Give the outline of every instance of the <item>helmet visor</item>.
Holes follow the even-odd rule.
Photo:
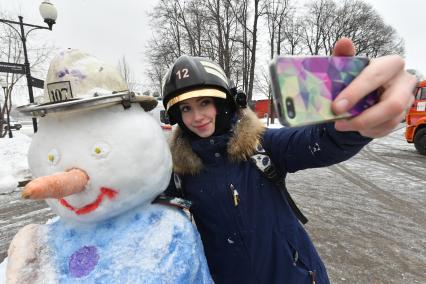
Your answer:
[[[205,88],[203,89],[198,89],[183,93],[171,99],[170,100],[167,104],[167,108],[166,109],[168,110],[174,105],[178,103],[191,98],[202,97],[214,97],[219,98],[226,99],[226,93],[217,89],[209,89]]]

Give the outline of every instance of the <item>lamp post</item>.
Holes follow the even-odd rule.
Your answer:
[[[50,0],[45,0],[40,4],[39,9],[40,13],[43,18],[45,23],[47,23],[48,27],[29,24],[23,22],[23,17],[18,15],[19,22],[1,19],[0,18],[0,22],[5,23],[18,33],[22,42],[24,57],[25,74],[26,76],[30,103],[34,103],[34,98],[32,86],[32,80],[26,45],[27,36],[31,31],[39,29],[45,29],[52,30],[53,23],[55,24],[57,16],[57,11],[55,7],[48,1]],[[32,118],[34,133],[37,132],[37,121],[34,117]],[[17,25],[21,26],[19,32],[13,25]],[[24,26],[31,28],[25,33]]]
[[[7,114],[7,122],[8,134],[9,138],[13,138],[13,137],[10,125],[10,111],[8,106],[7,105],[7,99],[9,99],[10,101],[9,92],[10,90],[8,86],[7,87],[7,83],[2,81],[1,86],[2,86],[5,98],[5,99],[4,103],[6,108]]]

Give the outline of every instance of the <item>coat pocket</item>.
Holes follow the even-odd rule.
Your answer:
[[[287,257],[291,258],[290,263],[294,275],[290,278],[297,277],[297,283],[328,283],[326,274],[322,267],[322,263],[306,232],[302,228],[298,228],[296,224],[295,226],[286,226],[280,228],[281,234],[284,238],[282,241],[284,242],[284,247]],[[323,281],[319,279],[325,279]]]
[[[292,263],[294,267],[303,273],[311,278],[313,284],[314,282],[315,284],[315,278],[316,272],[314,268],[313,270],[309,264],[308,266],[308,263],[306,259],[306,255],[304,255],[304,251],[299,249],[289,241],[288,242],[288,243],[292,257]]]
[[[306,262],[300,254],[298,249],[293,245],[292,246],[291,242],[288,242],[288,243],[292,257],[292,260],[293,266],[297,267],[303,270],[308,271],[310,270],[306,263]]]

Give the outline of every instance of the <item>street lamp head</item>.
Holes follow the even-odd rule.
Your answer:
[[[39,9],[40,13],[44,20],[48,25],[50,30],[52,30],[52,26],[56,23],[57,15],[57,11],[53,4],[48,0],[45,0],[40,4]]]

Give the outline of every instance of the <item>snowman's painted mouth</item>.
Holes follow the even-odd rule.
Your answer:
[[[62,205],[70,210],[75,212],[78,215],[82,215],[87,214],[97,209],[104,198],[107,198],[111,200],[115,198],[118,193],[117,191],[105,187],[101,187],[100,192],[98,196],[95,201],[85,206],[80,208],[76,208],[71,205],[64,199],[63,198],[59,200],[61,205]]]

